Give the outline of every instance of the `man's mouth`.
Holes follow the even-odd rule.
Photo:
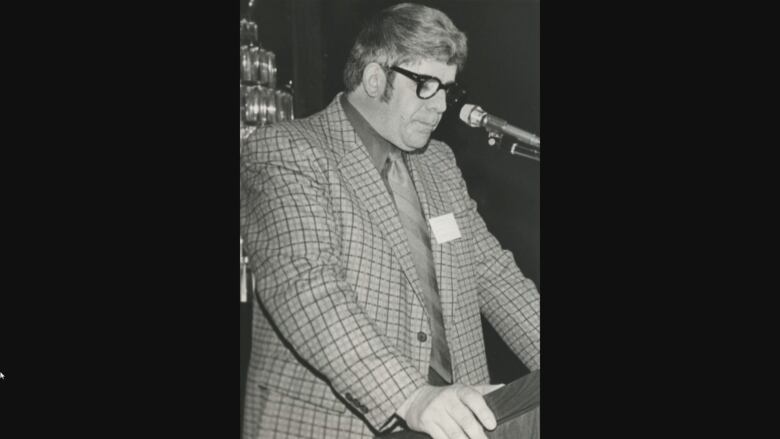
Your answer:
[[[417,121],[419,124],[432,131],[437,127],[438,123],[438,121],[431,123],[426,122],[422,121]]]

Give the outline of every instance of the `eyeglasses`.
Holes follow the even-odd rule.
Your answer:
[[[411,79],[417,83],[417,96],[421,99],[431,99],[438,91],[443,89],[445,92],[448,106],[452,106],[458,103],[465,95],[466,91],[455,82],[444,84],[438,78],[428,75],[418,74],[396,66],[392,66],[389,68]]]

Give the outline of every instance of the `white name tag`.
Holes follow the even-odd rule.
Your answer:
[[[442,244],[460,238],[461,234],[454,216],[452,212],[444,215],[433,218],[429,220],[434,236],[434,237],[438,244]]]

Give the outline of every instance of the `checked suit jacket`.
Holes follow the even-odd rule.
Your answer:
[[[419,279],[393,199],[342,109],[338,95],[323,111],[304,119],[267,126],[254,132],[241,146],[241,232],[256,280],[256,304],[253,316],[253,339],[248,370],[243,432],[243,438],[366,438],[399,428],[394,412],[416,389],[426,383],[431,350],[430,327]],[[426,220],[453,213],[462,237],[442,244],[431,235],[431,244],[455,383],[488,384],[489,378],[480,315],[484,314],[519,358],[532,370],[540,369],[540,322],[539,295],[532,281],[520,273],[510,252],[503,250],[479,216],[449,146],[433,139],[424,152],[411,154],[408,163]]]

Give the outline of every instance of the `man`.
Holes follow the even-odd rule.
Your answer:
[[[269,126],[254,133],[242,146],[242,235],[256,280],[257,305],[254,313],[253,344],[248,372],[243,434],[245,438],[365,438],[406,427],[438,438],[481,438],[497,424],[482,395],[499,386],[490,386],[480,316],[482,312],[521,360],[532,370],[540,369],[539,296],[534,284],[521,273],[509,252],[502,250],[478,214],[449,147],[430,137],[449,104],[460,96],[454,78],[467,59],[466,38],[440,10],[403,3],[384,10],[366,24],[353,47],[344,72],[345,88],[323,111],[305,119]]]

